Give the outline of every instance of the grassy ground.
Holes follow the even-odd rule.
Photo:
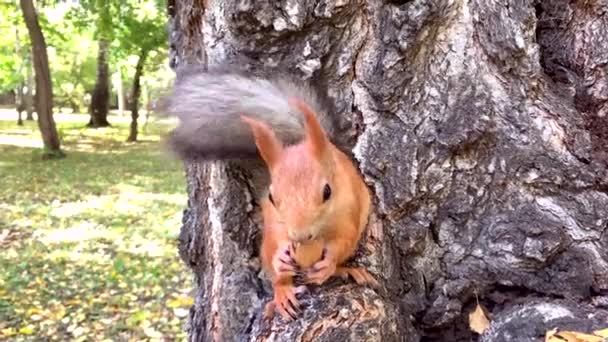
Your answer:
[[[24,128],[16,125],[14,111],[0,111],[0,340],[21,341],[99,341],[184,340],[182,328],[191,300],[191,277],[177,255],[176,238],[179,231],[182,210],[186,203],[184,175],[180,164],[164,155],[158,145],[159,133],[167,129],[166,125],[151,122],[138,143],[125,143],[128,132],[128,118],[111,117],[114,128],[93,130],[83,128],[88,117],[79,115],[56,115],[67,159],[43,161],[39,158],[40,139],[35,122],[26,122]]]

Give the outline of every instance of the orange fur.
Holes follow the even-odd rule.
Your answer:
[[[353,277],[357,283],[378,286],[378,282],[363,268],[348,268],[340,266],[353,255],[367,223],[371,204],[370,193],[353,162],[329,140],[311,109],[301,101],[291,100],[291,104],[303,113],[306,125],[305,140],[295,146],[284,147],[265,124],[245,116],[242,120],[250,125],[260,154],[268,166],[271,176],[270,197],[262,200],[263,234],[261,257],[263,268],[270,276],[276,298],[268,305],[266,315],[276,309],[287,319],[293,319],[300,307],[294,295],[297,291],[293,282],[295,271],[306,272],[306,284],[322,284],[332,276]],[[330,196],[324,200],[325,186],[330,188]]]

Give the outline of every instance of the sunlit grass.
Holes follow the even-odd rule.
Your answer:
[[[67,159],[44,161],[40,159],[40,136],[35,122],[26,122],[26,126],[17,126],[14,112],[0,111],[0,291],[0,340],[23,341],[27,340],[84,341],[119,340],[183,340],[182,325],[190,302],[190,275],[177,256],[176,238],[181,224],[181,214],[186,202],[184,174],[180,164],[166,156],[158,144],[160,133],[168,131],[169,125],[150,122],[138,143],[125,143],[128,132],[128,118],[110,117],[114,127],[94,130],[83,127],[89,117],[81,115],[57,115],[57,122]]]

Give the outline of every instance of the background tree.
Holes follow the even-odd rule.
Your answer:
[[[141,3],[135,2],[124,5],[129,9],[129,14],[124,16],[123,20],[117,33],[117,38],[119,46],[116,50],[124,57],[131,55],[136,56],[137,61],[134,70],[130,100],[131,120],[130,134],[126,141],[132,142],[137,140],[138,130],[139,106],[141,91],[141,79],[144,74],[146,64],[148,64],[148,71],[153,72],[159,70],[167,55],[166,42],[167,42],[166,25],[167,18],[163,8],[154,3]],[[149,58],[151,63],[146,63]]]
[[[44,158],[64,157],[64,153],[61,151],[59,138],[53,117],[53,95],[46,44],[38,19],[38,16],[32,0],[20,0],[20,6],[23,13],[24,20],[28,30],[32,47],[32,52],[36,84],[36,94],[35,98],[38,123],[40,129],[45,150]]]
[[[91,117],[88,126],[93,128],[102,127],[106,127],[110,125],[107,118],[109,112],[110,90],[110,72],[109,61],[110,47],[111,43],[114,38],[114,26],[122,20],[121,13],[122,2],[110,0],[89,0],[80,2],[81,6],[74,9],[72,15],[72,19],[81,27],[89,27],[92,20],[95,24],[94,36],[97,41],[97,72],[95,85],[91,95],[91,100],[89,109]]]
[[[279,318],[267,323],[260,319],[264,303],[271,298],[266,282],[259,277],[257,214],[248,208],[257,205],[250,195],[249,168],[236,164],[186,164],[189,200],[181,228],[180,254],[195,274],[199,294],[190,313],[189,334],[191,341],[247,340],[252,341],[304,340],[325,341],[536,341],[554,327],[587,331],[604,327],[608,319],[606,307],[608,291],[608,166],[606,123],[608,76],[605,66],[608,47],[608,22],[604,3],[595,1],[409,1],[289,2],[261,1],[249,2],[184,0],[168,2],[171,16],[171,64],[175,67],[191,64],[212,65],[237,55],[249,68],[282,67],[317,84],[325,84],[345,127],[344,144],[353,154],[373,193],[375,210],[355,262],[368,266],[384,285],[378,292],[341,282],[313,289],[303,297],[304,312],[296,322],[284,325]],[[468,328],[468,315],[479,302],[491,315],[491,327],[480,337]]]
[[[23,23],[23,19],[18,6],[8,3],[4,3],[0,5],[0,18],[2,18],[3,23],[0,29],[6,39],[0,40],[0,93],[10,91],[14,92],[18,116],[18,124],[22,126],[22,112],[26,110],[25,103],[25,96],[24,91],[26,78],[24,77],[26,69],[28,66],[27,59],[30,53],[28,50],[29,42],[26,29]]]
[[[78,20],[82,19],[74,16],[72,12],[82,9],[64,4],[59,4],[49,9],[53,15],[48,17],[43,28],[48,34],[48,49],[51,69],[53,70],[52,77],[55,93],[55,105],[61,108],[70,107],[74,113],[80,113],[86,110],[85,97],[93,92],[96,80],[97,56],[96,49],[98,44],[95,40],[95,27],[85,26]]]
[[[23,126],[22,114],[25,109],[24,92],[25,85],[23,76],[17,85],[15,89],[15,99],[16,107],[18,114],[18,125]],[[17,56],[21,55],[21,41],[19,35],[19,27],[17,22],[15,22],[15,55]],[[18,75],[23,75],[24,63],[22,62],[18,70]]]
[[[33,70],[33,66],[31,53],[27,54],[24,64],[25,78],[25,87],[24,96],[23,100],[26,111],[26,120],[30,121],[34,121],[33,113],[34,107],[35,109],[34,96],[35,82]]]

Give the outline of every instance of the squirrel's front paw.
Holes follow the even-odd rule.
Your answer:
[[[310,284],[315,284],[320,285],[322,284],[335,274],[337,266],[336,262],[331,258],[326,255],[321,260],[315,263],[307,273],[307,275],[305,279],[305,283]]]
[[[290,252],[289,245],[288,245],[278,250],[275,254],[272,261],[272,265],[275,272],[278,276],[294,276],[299,268],[296,263],[293,259]]]
[[[301,310],[300,303],[296,297],[296,293],[298,293],[298,289],[291,285],[278,285],[274,287],[274,291],[273,308],[279,312],[286,321],[291,321],[295,319],[297,315]]]

